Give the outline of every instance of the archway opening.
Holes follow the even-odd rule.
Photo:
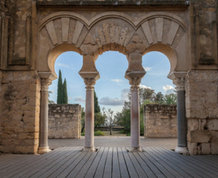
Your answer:
[[[53,59],[50,55],[50,64],[53,64],[53,66],[50,65],[53,70],[58,78],[52,81],[52,83],[49,87],[49,93],[50,91],[49,98],[50,102],[48,114],[49,118],[48,131],[49,145],[50,149],[54,149],[58,147],[67,146],[72,146],[73,139],[76,140],[81,138],[81,118],[78,116],[81,114],[81,110],[84,110],[85,104],[85,85],[83,80],[78,73],[82,67],[83,63],[83,57],[76,52],[72,51],[62,52],[62,50],[58,50],[55,52],[53,52]],[[58,97],[61,93],[60,88],[62,89],[64,93],[64,87],[65,79],[67,84],[67,98],[68,102],[64,101],[58,101]],[[82,142],[78,140],[77,146],[83,146]],[[62,81],[60,82],[60,72],[62,77]],[[63,94],[60,98],[64,98]],[[61,87],[60,87],[60,83],[62,83]]]
[[[116,118],[116,114],[121,112],[123,110],[124,102],[128,99],[129,85],[129,81],[124,77],[125,73],[128,68],[128,63],[127,59],[125,55],[119,52],[115,51],[107,51],[100,55],[96,61],[96,67],[100,74],[100,79],[96,82],[95,89],[96,94],[98,98],[98,102],[101,109],[102,114],[106,117],[105,121],[102,125],[98,125],[98,129],[96,126],[95,130],[101,130],[105,136],[113,135],[111,136],[121,136],[126,135],[122,132],[123,130],[123,125],[118,123]],[[111,143],[114,145],[116,143]],[[128,141],[127,144],[128,146]]]
[[[146,72],[146,74],[141,81],[140,91],[141,113],[141,117],[143,117],[144,127],[144,135],[145,139],[152,138],[157,139],[157,145],[172,149],[176,148],[177,140],[177,111],[176,107],[177,99],[177,95],[175,90],[175,86],[170,78],[171,73],[175,68],[176,61],[173,55],[168,53],[163,53],[165,49],[160,48],[153,51],[152,47],[143,57],[143,60],[142,64]]]

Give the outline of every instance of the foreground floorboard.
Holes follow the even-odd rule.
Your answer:
[[[149,177],[168,178],[189,178],[193,177],[198,178],[218,178],[218,156],[183,156],[164,148],[157,147],[143,148],[144,152],[127,152],[127,147],[99,147],[97,152],[92,153],[88,152],[81,152],[82,147],[61,147],[43,155],[0,155],[0,178],[8,178],[12,177],[17,178],[21,177],[22,178],[45,178],[49,177],[54,178],[58,177],[63,178],[67,177],[72,178],[81,178],[85,177],[89,178],[93,177],[100,178],[129,178],[127,177],[136,178],[138,177],[143,178]]]

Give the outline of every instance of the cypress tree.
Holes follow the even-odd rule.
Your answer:
[[[68,97],[67,88],[67,84],[66,79],[64,79],[63,88],[63,100],[62,104],[68,104]]]
[[[94,90],[94,113],[99,113],[100,111],[100,107],[98,103],[98,99],[96,95],[96,93]]]
[[[57,104],[62,104],[63,100],[63,96],[62,81],[62,77],[61,70],[59,70],[58,84],[57,88],[58,86],[57,91]]]

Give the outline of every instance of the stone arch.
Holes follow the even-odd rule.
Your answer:
[[[48,17],[42,21],[40,27],[39,25],[38,38],[38,51],[37,70],[40,71],[50,71],[52,68],[48,62],[50,54],[50,59],[52,55],[56,56],[59,50],[65,52],[63,45],[69,50],[75,51],[81,54],[81,49],[80,51],[79,47],[82,43],[88,32],[88,30],[86,26],[83,22],[83,21],[78,19],[71,16],[62,15],[64,16],[57,16],[52,18],[48,18]]]
[[[178,17],[174,15],[170,15],[165,13],[159,14],[152,13],[140,22],[138,26],[137,33],[145,46],[146,46],[144,53],[157,50],[165,54],[169,58],[171,65],[171,69],[168,77],[172,79],[176,77],[172,75],[177,72],[181,72],[185,73],[190,67],[190,63],[188,62],[190,57],[188,52],[188,48],[187,44],[189,44],[188,40],[188,36],[187,27],[186,23]]]

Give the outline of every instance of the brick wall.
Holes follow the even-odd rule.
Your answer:
[[[177,136],[177,114],[176,105],[164,105],[152,104],[148,104],[144,106],[144,133],[145,137],[150,138],[176,138]]]
[[[68,138],[79,139],[81,135],[80,132],[81,134],[81,106],[77,104],[66,104],[68,105],[60,104],[50,104],[49,107],[49,138]]]

